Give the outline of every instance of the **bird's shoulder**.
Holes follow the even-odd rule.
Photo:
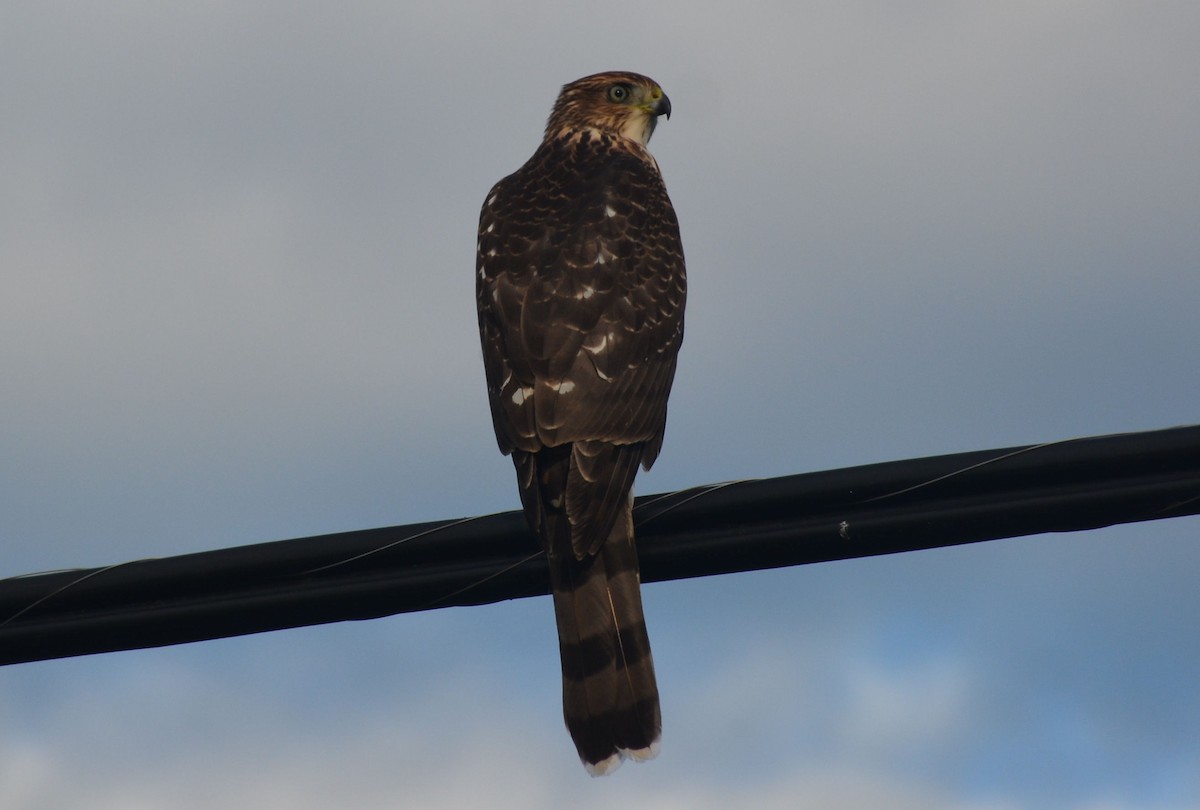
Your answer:
[[[500,224],[518,223],[537,218],[564,220],[592,209],[601,209],[605,199],[635,197],[650,191],[665,193],[655,159],[639,144],[609,134],[585,131],[545,140],[522,166],[496,183],[486,196],[481,218]]]

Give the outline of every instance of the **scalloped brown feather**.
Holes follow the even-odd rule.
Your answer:
[[[524,166],[492,187],[481,212],[477,260],[479,324],[493,421],[500,450],[513,455],[524,510],[549,559],[563,668],[565,718],[581,757],[592,773],[608,772],[626,756],[644,760],[656,751],[661,726],[652,659],[642,613],[630,494],[639,464],[649,469],[661,448],[669,396],[683,334],[686,276],[677,220],[657,166],[645,147],[656,112],[670,109],[658,84],[638,74],[609,72],[565,85],[547,126],[545,139]],[[618,83],[628,88],[630,103],[614,103],[609,92]]]

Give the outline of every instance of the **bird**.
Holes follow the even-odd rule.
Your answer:
[[[490,410],[499,450],[513,459],[523,511],[548,560],[562,669],[564,719],[582,763],[593,777],[612,772],[626,759],[642,761],[656,757],[661,743],[661,709],[640,592],[639,562],[634,540],[632,487],[639,466],[648,470],[658,457],[664,437],[668,401],[683,337],[687,278],[678,221],[656,161],[646,147],[661,116],[671,117],[671,101],[656,81],[633,72],[603,72],[564,84],[553,106],[541,142],[527,162],[490,188],[481,210],[477,246],[477,310]]]

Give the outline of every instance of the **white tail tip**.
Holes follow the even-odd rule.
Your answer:
[[[633,750],[621,749],[607,758],[596,763],[583,762],[584,767],[591,776],[596,777],[607,775],[618,769],[624,760],[628,759],[638,762],[644,762],[655,758],[659,753],[661,746],[661,740],[655,740],[651,745],[645,748]]]

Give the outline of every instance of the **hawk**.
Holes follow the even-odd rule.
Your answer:
[[[656,82],[636,73],[610,72],[585,77],[562,87],[538,148],[521,169],[499,181],[488,194],[481,213],[477,249],[477,307],[491,413],[500,450],[513,458],[523,510],[548,559],[562,665],[564,718],[584,765],[593,776],[611,772],[626,758],[643,761],[657,755],[661,730],[659,699],[641,601],[632,516],[632,485],[639,466],[649,470],[662,446],[668,401],[683,333],[686,276],[678,223],[656,162],[646,147],[660,115],[671,115],[670,101]]]

